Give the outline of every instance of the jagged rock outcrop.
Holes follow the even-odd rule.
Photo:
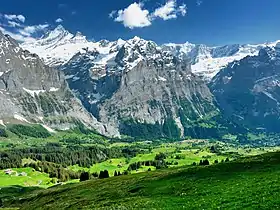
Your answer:
[[[65,65],[61,68],[65,73],[71,88],[82,101],[85,107],[99,120],[103,123],[118,128],[122,134],[134,136],[141,136],[141,134],[177,138],[189,135],[188,127],[192,125],[192,122],[202,118],[212,112],[218,111],[215,106],[213,97],[206,84],[191,72],[190,62],[186,60],[182,61],[170,53],[163,50],[153,42],[144,40],[136,37],[123,44],[115,43],[107,43],[112,50],[105,56],[96,50],[83,52],[76,55]]]
[[[215,77],[210,85],[211,89],[214,94],[223,113],[237,123],[248,126],[253,129],[272,132],[280,132],[280,120],[279,122],[280,114],[280,42],[274,47],[262,48],[257,56],[249,56],[239,61],[234,62],[224,69]]]
[[[39,123],[55,129],[66,129],[74,126],[78,123],[82,123],[87,126],[95,129],[102,134],[118,134],[99,122],[83,108],[82,104],[73,94],[70,90],[62,72],[49,67],[44,64],[37,55],[21,49],[17,43],[11,37],[3,35],[0,31],[0,116],[1,124],[16,123]]]

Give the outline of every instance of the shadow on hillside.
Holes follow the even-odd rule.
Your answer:
[[[6,201],[7,202],[12,203],[13,201],[14,200],[19,198],[22,196],[27,194],[38,190],[42,190],[42,188],[38,187],[26,187],[15,185],[14,186],[2,187],[0,187],[0,208],[5,206]]]

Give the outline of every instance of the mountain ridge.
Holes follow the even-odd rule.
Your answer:
[[[236,60],[240,60],[247,56],[255,56],[261,48],[268,46],[275,46],[279,41],[259,44],[236,44],[210,47],[202,44],[194,44],[187,42],[183,44],[178,44],[170,43],[159,45],[157,46],[165,50],[170,52],[181,59],[190,58],[192,65],[192,69],[193,73],[199,76],[204,80],[208,82],[223,68],[227,66],[230,63]],[[142,39],[137,37],[127,40],[120,39],[116,41],[100,40],[96,42],[88,41],[79,31],[75,35],[66,30],[62,25],[58,25],[53,31],[51,31],[46,35],[34,42],[27,42],[22,44],[21,47],[39,55],[44,60],[46,64],[55,67],[65,64],[76,54],[85,50],[85,49],[98,51],[108,55],[110,51],[115,49],[106,49],[106,44],[110,47],[116,42],[120,45],[123,45],[127,42],[137,39]],[[55,37],[52,43],[45,42],[51,37]]]
[[[188,42],[182,45],[178,44],[157,45],[155,42],[142,39],[137,36],[128,40],[119,40],[111,42],[107,40],[96,42],[87,41],[85,37],[80,34],[78,36],[83,38],[77,41],[74,35],[60,26],[50,33],[54,34],[32,44],[35,45],[41,42],[45,43],[36,50],[43,49],[43,54],[50,64],[61,70],[65,73],[67,81],[71,89],[82,102],[85,108],[99,121],[119,130],[121,134],[132,136],[145,137],[156,134],[154,137],[180,138],[187,136],[203,138],[221,137],[230,131],[243,133],[244,129],[222,117],[219,109],[216,105],[216,100],[208,88],[207,85],[216,74],[231,63],[249,56],[255,56],[264,46],[274,46],[278,42],[258,45],[230,45],[219,47],[209,47],[205,45],[194,45]],[[47,52],[42,48],[48,47]],[[158,130],[155,133],[151,130]],[[55,57],[49,55],[53,53]]]
[[[279,92],[280,80],[280,42],[274,47],[267,47],[260,50],[258,55],[244,58],[244,59],[235,62],[230,66],[222,70],[215,76],[210,85],[210,87],[217,100],[219,106],[223,113],[234,121],[251,127],[270,132],[280,132],[279,128],[280,104]]]
[[[53,31],[48,32],[45,36],[33,43],[24,43],[20,46],[27,47],[41,55],[47,64],[63,71],[70,88],[81,101],[84,107],[101,123],[117,130],[123,135],[143,137],[148,138],[153,133],[157,137],[180,138],[187,136],[203,138],[221,137],[230,131],[242,133],[246,131],[248,124],[243,124],[233,119],[229,114],[225,119],[222,112],[225,108],[216,102],[216,97],[220,98],[216,93],[218,89],[213,88],[212,82],[227,68],[232,68],[239,62],[256,56],[268,48],[273,48],[278,45],[279,41],[257,45],[229,45],[218,47],[209,47],[205,45],[195,45],[190,43],[158,45],[154,42],[135,37],[128,40],[119,40],[111,42],[107,40],[96,42],[89,41],[80,33],[73,35],[60,25]],[[231,77],[223,77],[230,81]],[[210,84],[211,92],[206,84]]]
[[[90,114],[83,108],[81,103],[70,90],[64,76],[63,72],[54,69],[45,65],[36,54],[33,54],[26,50],[21,49],[17,43],[10,36],[4,35],[0,31],[0,113],[1,125],[5,126],[9,124],[20,123],[30,124],[35,123],[41,124],[48,128],[50,132],[54,129],[69,129],[79,123],[96,130],[102,134],[108,134],[110,133],[105,126],[100,123]]]
[[[85,107],[99,120],[105,124],[110,124],[114,127],[118,127],[122,134],[133,136],[138,135],[151,135],[151,130],[157,130],[157,135],[180,138],[186,135],[187,127],[187,121],[202,117],[207,113],[215,110],[212,96],[206,84],[191,73],[189,63],[180,61],[170,53],[162,50],[153,42],[144,40],[138,37],[134,37],[123,45],[113,44],[117,50],[110,51],[109,55],[104,56],[96,50],[77,54],[66,64],[60,68],[68,75],[67,80],[71,88],[82,101]],[[181,109],[183,104],[188,111],[184,112]],[[143,129],[142,134],[138,131],[140,126]],[[175,132],[171,134],[171,130]]]

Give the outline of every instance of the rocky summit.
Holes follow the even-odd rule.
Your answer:
[[[234,62],[226,68],[220,71],[211,83],[211,89],[217,100],[219,106],[225,115],[226,115],[236,122],[262,131],[276,132],[280,132],[279,125],[280,110],[280,42],[273,47],[267,47],[260,50],[258,55],[245,58],[239,61]]]
[[[168,52],[164,51],[153,42],[144,40],[136,37],[124,43],[121,47],[118,42],[106,44],[116,47],[106,57],[97,51],[87,51],[77,54],[65,65],[61,67],[67,76],[70,87],[79,97],[82,101],[85,107],[98,119],[104,124],[108,124],[119,129],[122,134],[135,136],[147,133],[159,136],[178,137],[182,137],[187,134],[186,129],[191,122],[203,117],[216,109],[213,101],[213,97],[206,84],[191,72],[191,67],[189,62],[181,62],[179,59]],[[106,64],[102,63],[106,59]]]
[[[5,126],[9,124],[27,123],[28,124],[35,123],[43,125],[46,129],[53,133],[55,129],[65,130],[69,129],[79,124],[83,124],[88,127],[94,129],[103,134],[119,134],[110,131],[107,127],[98,122],[95,118],[84,109],[81,103],[70,90],[62,72],[54,69],[45,65],[36,54],[31,53],[27,50],[23,50],[11,37],[4,35],[0,32],[0,118],[1,126]]]

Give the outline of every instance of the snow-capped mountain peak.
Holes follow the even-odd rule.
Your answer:
[[[74,40],[75,43],[82,43],[80,42],[85,43],[87,42],[86,36],[84,36],[81,32],[77,32],[73,38],[71,39]]]
[[[255,45],[246,44],[242,45],[237,44],[213,47],[211,47],[201,44],[193,44],[188,42],[181,44],[170,43],[162,45],[158,45],[152,41],[148,41],[136,36],[131,39],[127,40],[118,39],[117,41],[100,40],[99,42],[88,41],[82,33],[78,32],[74,35],[68,31],[61,25],[58,25],[54,30],[47,33],[46,35],[34,42],[23,43],[21,47],[39,55],[44,60],[47,65],[54,66],[60,66],[66,64],[72,57],[78,53],[96,52],[100,55],[92,61],[103,66],[108,64],[110,67],[112,59],[124,64],[123,68],[131,69],[145,57],[157,58],[161,56],[160,52],[170,53],[180,60],[189,60],[192,65],[192,72],[209,82],[221,69],[226,67],[229,63],[240,60],[248,56],[253,56],[258,55],[260,49],[267,47],[275,47],[280,41]]]
[[[80,32],[78,32],[74,35],[68,31],[61,25],[59,25],[53,30],[48,32],[46,35],[34,42],[27,42],[22,44],[21,47],[30,51],[30,52],[38,54],[44,61],[47,65],[54,66],[59,66],[66,63],[68,61],[77,53],[84,49],[92,49],[95,47],[93,43],[88,41],[84,35]]]
[[[53,44],[53,45],[63,40],[64,39],[71,39],[73,36],[73,34],[72,34],[68,31],[61,25],[58,25],[53,31],[49,31],[42,39],[38,40],[38,43],[40,43],[40,45],[49,45]]]

